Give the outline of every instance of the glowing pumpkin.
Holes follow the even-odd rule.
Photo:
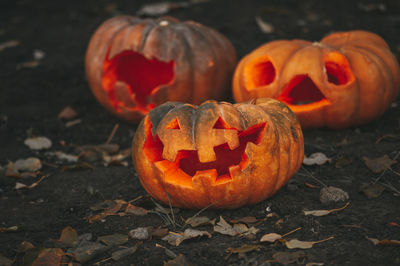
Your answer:
[[[156,19],[144,19],[128,16],[118,16],[105,21],[96,31],[90,40],[85,59],[86,76],[93,94],[102,105],[116,116],[132,122],[138,122],[153,108],[167,101],[183,101],[198,104],[208,99],[218,99],[222,97],[231,84],[231,78],[236,62],[236,54],[234,48],[227,38],[213,29],[191,21],[182,22],[170,17],[164,17]]]
[[[152,110],[141,122],[136,132],[132,146],[133,162],[139,178],[143,186],[152,197],[168,204],[168,195],[173,206],[187,208],[201,208],[211,205],[211,208],[235,208],[243,205],[257,203],[271,196],[289,180],[300,167],[303,157],[303,136],[297,119],[287,106],[280,102],[272,99],[259,99],[234,105],[224,102],[208,101],[199,106],[174,102],[168,102]]]
[[[236,68],[233,81],[233,92],[235,100],[239,102],[256,97],[271,97],[286,103],[299,119],[303,128],[327,127],[334,128],[342,128],[366,123],[380,116],[395,99],[399,91],[399,82],[400,74],[398,62],[383,39],[376,34],[364,31],[351,31],[334,33],[324,38],[319,42],[312,43],[304,40],[287,40],[273,41],[261,46],[243,58]]]

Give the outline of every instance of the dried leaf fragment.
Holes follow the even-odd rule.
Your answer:
[[[272,256],[275,261],[284,265],[293,264],[291,263],[304,264],[299,262],[300,259],[304,259],[306,257],[306,253],[303,251],[298,251],[294,252],[278,252],[272,255]]]
[[[327,157],[324,153],[318,152],[311,154],[309,157],[305,156],[304,155],[303,164],[308,165],[322,165],[328,162],[331,162],[331,159]]]
[[[320,210],[304,211],[304,214],[307,215],[311,215],[319,217],[320,216],[324,216],[330,214],[330,213],[340,211],[346,208],[350,203],[351,202],[347,202],[343,207],[335,209],[327,210]]]
[[[26,159],[17,159],[19,160],[15,161],[14,166],[15,167],[17,171],[32,171],[30,172],[36,171],[42,168],[42,164],[40,160],[40,159],[34,157],[30,157]]]
[[[273,33],[275,29],[273,25],[271,23],[267,22],[264,21],[260,16],[256,16],[255,19],[258,26],[260,30],[264,33]]]
[[[89,241],[85,241],[83,244],[72,250],[70,250],[70,253],[72,253],[75,259],[81,263],[84,263],[96,257],[97,256],[102,254],[106,252],[110,249],[111,249],[111,246],[106,246],[102,244],[95,242]]]
[[[372,183],[370,184],[363,184],[360,189],[367,197],[367,198],[371,199],[379,197],[385,189],[386,188],[382,185],[377,183]]]
[[[227,247],[226,252],[229,255],[236,253],[247,253],[252,251],[261,249],[264,246],[260,245],[244,245],[238,248],[228,248]]]
[[[64,256],[64,252],[59,248],[49,248],[41,251],[38,256],[33,262],[31,265],[34,266],[40,266],[44,265],[49,266],[59,266],[61,262],[62,257]]]
[[[168,243],[175,246],[179,246],[183,241],[189,239],[203,236],[207,236],[208,238],[212,237],[210,233],[206,231],[202,231],[188,228],[183,233],[179,233],[171,232],[166,236],[162,238],[162,240],[167,241],[168,241]]]
[[[0,233],[3,232],[16,232],[20,229],[19,228],[18,226],[12,226],[8,227],[0,227]]]
[[[216,218],[211,220],[211,219],[205,216],[195,216],[197,217],[192,217],[187,219],[185,222],[185,223],[190,225],[193,227],[195,227],[205,225],[215,225]]]
[[[248,225],[251,224],[259,222],[260,220],[253,216],[245,216],[247,217],[243,217],[231,220],[228,222],[234,223],[232,224],[239,223],[244,223]]]
[[[183,254],[180,254],[175,258],[163,263],[164,266],[192,266],[193,264],[189,262]]]
[[[284,245],[285,244],[287,248],[292,249],[298,248],[303,249],[308,249],[313,247],[313,245],[327,241],[334,238],[333,236],[332,236],[325,239],[317,241],[301,241],[297,239],[292,239],[288,241],[284,241]]]
[[[268,242],[273,243],[277,240],[282,239],[282,236],[280,234],[274,233],[268,233],[270,234],[265,234],[265,235],[261,237],[260,242]]]
[[[375,245],[379,245],[392,246],[400,246],[400,241],[398,240],[386,240],[388,239],[380,240],[375,238],[371,238],[365,237],[369,240]]]
[[[62,230],[61,235],[58,241],[58,242],[62,243],[65,247],[73,247],[77,242],[78,238],[78,234],[76,230],[69,226],[67,226]]]
[[[128,236],[123,234],[116,233],[116,234],[101,236],[98,237],[97,240],[108,246],[115,246],[125,244],[127,241],[128,243]]]
[[[18,46],[20,43],[19,41],[15,40],[11,40],[9,41],[5,41],[7,42],[0,43],[0,52],[8,48],[10,48]]]
[[[398,162],[395,160],[390,159],[390,157],[389,156],[385,154],[384,156],[372,159],[369,158],[365,156],[363,158],[367,167],[368,168],[373,172],[378,174],[379,173],[380,173],[391,167],[390,166]]]
[[[128,203],[125,209],[125,213],[130,214],[131,214],[139,216],[144,216],[148,214],[148,210],[145,209],[141,207],[133,205],[134,204]]]
[[[34,150],[49,149],[52,145],[52,144],[51,140],[46,137],[40,136],[39,137],[35,137],[27,138],[24,142],[25,146],[26,144],[30,149]]]
[[[321,203],[326,204],[334,202],[345,201],[349,199],[349,197],[348,193],[341,189],[333,186],[328,186],[330,187],[323,187],[320,191],[320,199]]]
[[[78,114],[71,106],[67,106],[58,114],[58,118],[60,119],[71,120],[77,117],[78,115]]]
[[[150,236],[149,232],[149,228],[147,227],[139,227],[135,229],[132,229],[129,233],[129,237],[133,238],[131,239],[145,240],[149,238]]]
[[[140,245],[141,243],[137,242],[133,247],[125,248],[119,250],[112,253],[112,256],[111,256],[113,260],[117,261],[121,259],[131,255],[134,254]]]

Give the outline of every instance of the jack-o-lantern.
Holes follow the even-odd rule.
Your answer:
[[[170,17],[163,17],[155,19],[144,19],[128,16],[118,16],[105,21],[96,31],[90,41],[86,54],[85,64],[87,80],[94,95],[101,104],[116,116],[132,122],[139,122],[149,110],[167,101],[180,101],[198,104],[208,99],[220,99],[229,89],[233,72],[236,62],[236,53],[230,41],[220,33],[213,29],[191,21],[182,22]]]
[[[383,39],[376,34],[364,31],[349,31],[330,34],[319,42],[312,43],[304,40],[287,40],[273,41],[261,46],[243,58],[236,68],[233,81],[233,92],[235,100],[240,102],[256,97],[269,97],[277,99],[287,104],[298,117],[303,128],[314,128],[319,127],[342,128],[366,123],[380,116],[394,100],[399,92],[400,74],[398,62]]]
[[[199,106],[174,102],[168,102],[152,110],[141,122],[136,132],[132,146],[133,162],[139,178],[146,191],[154,198],[167,204],[171,201],[172,206],[187,208],[234,208],[259,202],[271,196],[289,180],[299,168],[302,162],[304,152],[302,132],[298,120],[286,105],[276,100],[259,98],[246,103],[232,104],[225,102],[208,101]]]

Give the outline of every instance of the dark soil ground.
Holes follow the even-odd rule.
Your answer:
[[[175,216],[179,225],[166,225],[163,219],[155,213],[144,215],[111,216],[90,224],[86,218],[98,213],[92,207],[107,200],[131,200],[143,196],[132,203],[150,210],[155,206],[139,183],[130,159],[126,159],[127,166],[105,166],[101,160],[90,160],[90,168],[70,170],[61,167],[72,163],[60,162],[48,155],[48,151],[62,151],[69,154],[77,154],[76,147],[105,143],[115,125],[120,124],[111,142],[119,145],[120,150],[129,149],[136,127],[112,116],[96,102],[85,79],[83,65],[85,52],[90,36],[103,20],[119,14],[135,14],[142,5],[153,1],[117,1],[93,0],[89,1],[18,0],[4,2],[0,10],[0,43],[16,40],[20,45],[0,50],[0,174],[0,265],[7,257],[17,265],[29,265],[40,248],[50,248],[60,246],[53,240],[59,238],[63,228],[70,225],[79,235],[90,233],[94,242],[100,236],[119,233],[127,236],[129,231],[138,227],[163,226],[174,232],[182,232],[182,221],[196,214],[195,210],[181,210]],[[375,158],[387,155],[393,159],[400,153],[400,106],[393,104],[380,119],[360,127],[334,131],[325,129],[304,131],[306,153],[323,152],[332,161],[319,166],[303,166],[290,182],[273,197],[255,205],[232,210],[207,210],[200,214],[212,219],[221,216],[227,221],[241,217],[252,216],[262,220],[254,226],[259,230],[254,239],[213,233],[213,227],[205,225],[195,229],[206,230],[213,236],[187,240],[176,247],[157,237],[142,241],[135,253],[116,261],[109,259],[113,252],[121,248],[117,245],[90,260],[86,265],[160,265],[174,257],[170,253],[183,254],[187,261],[195,265],[274,265],[278,263],[272,256],[278,252],[295,252],[280,242],[269,244],[262,243],[258,250],[227,256],[226,249],[258,244],[262,235],[273,232],[283,234],[300,227],[302,228],[284,239],[295,238],[304,241],[317,241],[333,236],[334,238],[303,250],[303,255],[294,263],[314,265],[400,265],[400,248],[394,245],[376,245],[366,237],[382,240],[400,240],[400,191],[399,163],[392,164],[392,169],[381,173],[374,173],[366,167],[363,157]],[[315,41],[332,31],[359,29],[372,31],[383,37],[398,57],[400,46],[400,2],[395,0],[378,3],[371,1],[239,1],[222,1],[212,0],[173,10],[167,14],[183,20],[194,20],[217,29],[232,41],[240,58],[261,44],[271,40],[301,38]],[[322,217],[305,216],[303,210],[333,209],[344,206],[346,201],[325,205],[320,202],[320,184],[317,179],[327,185],[341,188],[349,194],[349,207]],[[44,165],[36,177],[17,178],[4,175],[8,162],[27,157],[38,157]],[[47,151],[31,151],[23,142],[29,136],[44,136],[52,140],[53,146]],[[77,111],[81,122],[70,127],[56,115],[68,105]],[[361,190],[362,185],[372,183],[379,177],[378,182],[385,190],[375,198],[368,198]],[[268,34],[261,32],[255,21],[256,15],[273,25],[274,31]],[[17,182],[29,185],[39,180],[43,176],[47,176],[36,187],[16,189]],[[37,248],[24,253],[19,246],[25,240]],[[139,241],[130,238],[120,246],[132,247]],[[41,59],[34,58],[34,50],[44,51],[45,57]],[[72,260],[67,256],[62,260],[66,263]],[[80,162],[88,161],[81,157]]]

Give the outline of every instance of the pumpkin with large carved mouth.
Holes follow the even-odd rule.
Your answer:
[[[380,116],[396,98],[400,87],[400,72],[398,63],[385,41],[376,34],[364,31],[351,31],[334,33],[325,37],[319,42],[312,43],[304,40],[283,40],[273,41],[261,46],[243,58],[236,68],[233,81],[233,92],[235,100],[239,102],[256,97],[269,97],[277,99],[287,104],[298,117],[303,128],[315,128],[319,127],[342,128],[366,123]]]
[[[155,19],[144,19],[128,16],[117,16],[106,21],[99,27],[93,35],[88,46],[85,60],[86,76],[91,89],[96,98],[105,108],[118,117],[133,122],[138,122],[153,108],[167,101],[180,101],[198,104],[208,99],[221,99],[229,90],[233,71],[236,64],[236,51],[228,39],[220,33],[213,29],[192,21],[181,22],[173,17],[163,17]]]
[[[152,110],[141,122],[136,132],[132,146],[133,162],[139,178],[146,191],[154,198],[172,206],[187,208],[234,208],[259,202],[271,196],[289,180],[300,167],[303,157],[303,137],[298,120],[286,105],[274,99],[258,99],[252,101],[233,105],[225,102],[208,101],[198,106],[174,102],[168,102]]]

